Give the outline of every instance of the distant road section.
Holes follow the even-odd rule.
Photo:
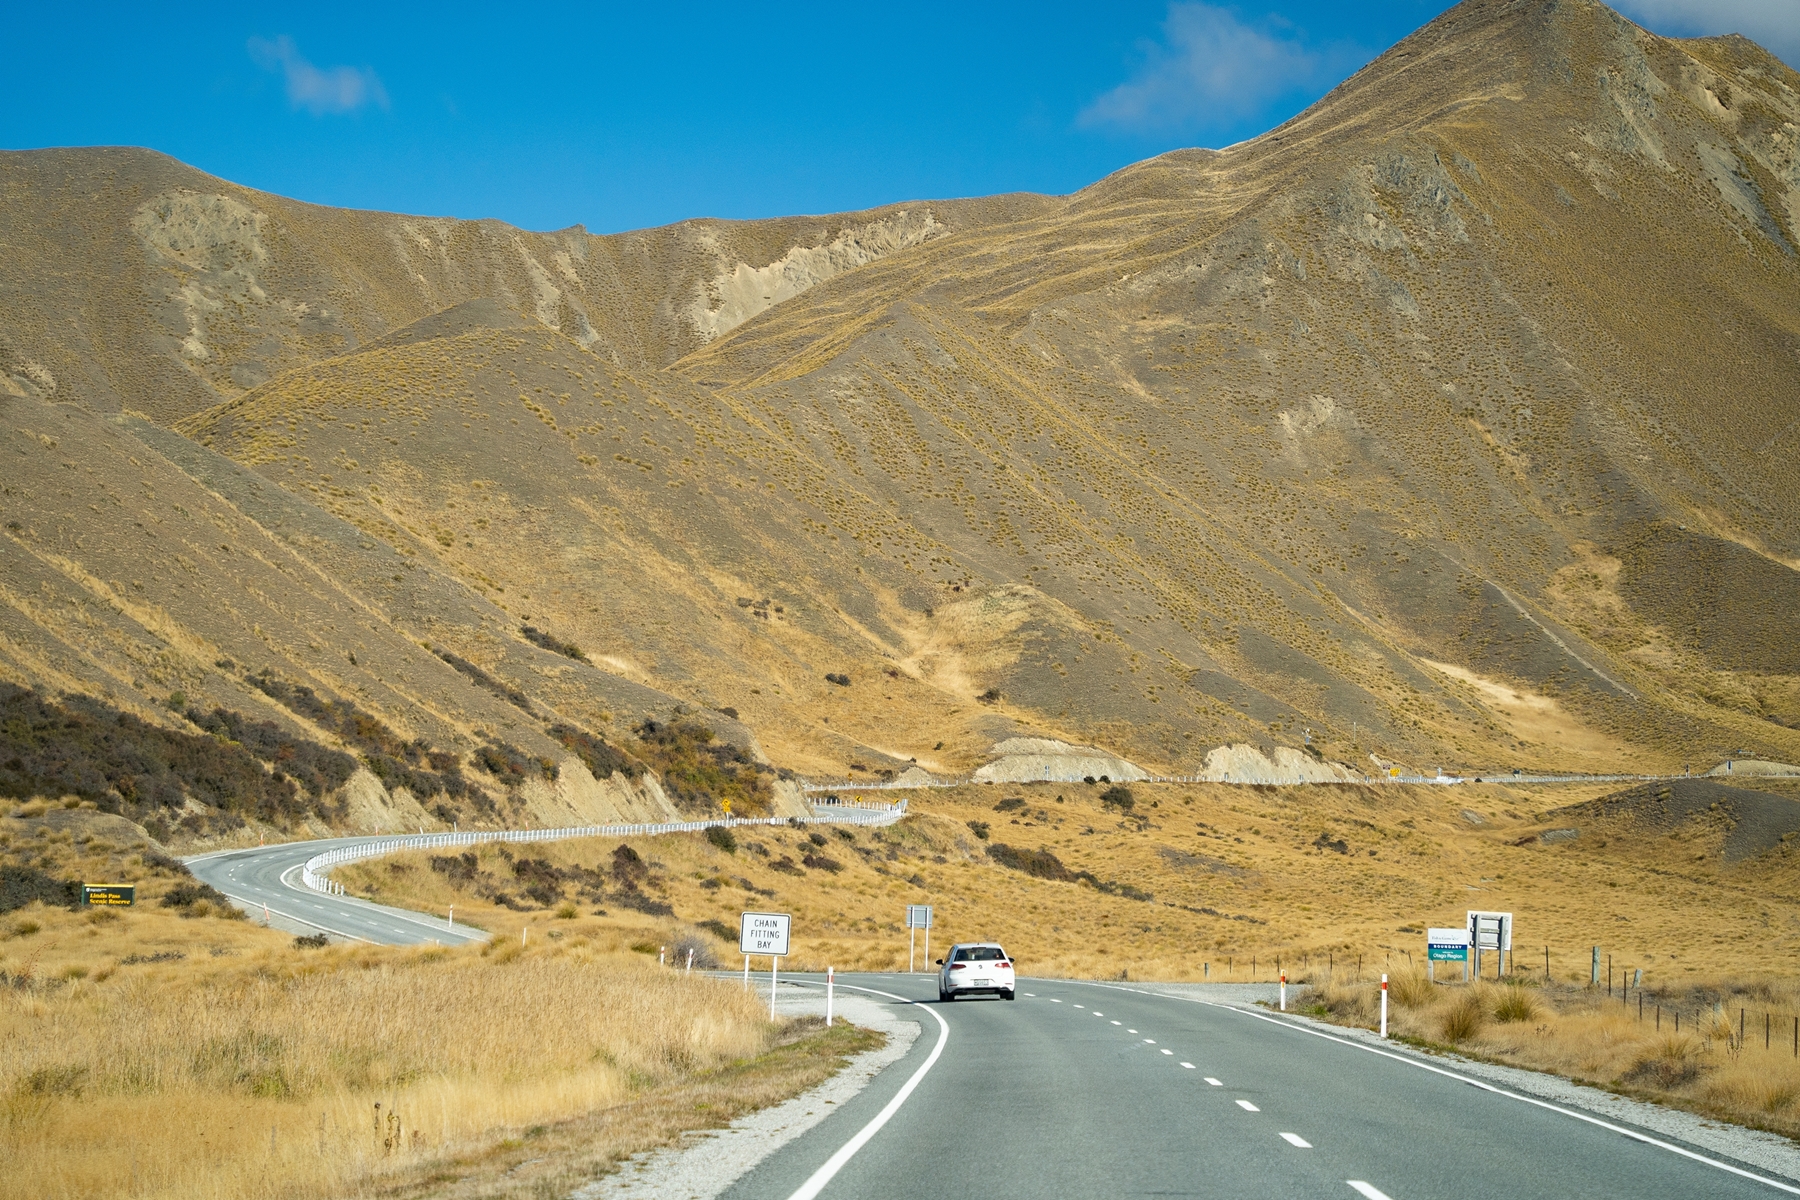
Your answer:
[[[348,896],[327,894],[306,888],[299,879],[306,861],[328,850],[393,840],[390,836],[318,840],[212,853],[185,860],[196,877],[214,887],[256,917],[267,911],[272,923],[370,943],[404,945],[432,943],[457,945],[485,939],[486,933],[421,913],[388,907]]]

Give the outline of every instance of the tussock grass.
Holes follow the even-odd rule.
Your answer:
[[[59,1194],[214,1197],[338,1195],[398,1184],[455,1163],[458,1174],[477,1173],[545,1132],[743,1068],[784,1040],[754,995],[710,978],[660,970],[590,925],[528,949],[512,942],[475,949],[337,947],[299,952],[287,937],[246,923],[208,923],[204,940],[191,936],[197,924],[157,912],[131,912],[112,922],[33,907],[37,931],[0,942],[0,965],[22,979],[0,996],[0,1199],[36,1197],[54,1180]],[[624,1139],[601,1132],[583,1142],[590,1157],[627,1154],[680,1128],[713,1121],[689,1108]],[[821,1044],[757,1084],[763,1094],[786,1094],[824,1073],[816,1062],[844,1049]],[[170,961],[125,965],[127,952],[172,945]],[[743,1099],[727,1084],[706,1108],[737,1112]]]
[[[844,1055],[879,1040],[857,1030],[771,1027],[763,1004],[730,984],[668,971],[629,949],[621,933],[577,909],[526,946],[513,937],[471,948],[300,947],[293,936],[215,911],[209,900],[168,908],[160,900],[191,885],[116,818],[57,809],[58,829],[21,820],[0,823],[0,863],[30,863],[53,877],[138,882],[139,905],[125,909],[71,909],[34,901],[0,919],[0,1200],[38,1196],[305,1197],[413,1189],[437,1175],[492,1196],[525,1195],[548,1178],[565,1192],[627,1154],[792,1094],[831,1073]]]
[[[1599,989],[1525,981],[1417,985],[1422,976],[1401,975],[1390,980],[1390,1034],[1431,1046],[1449,1046],[1482,1058],[1551,1073],[1735,1122],[1800,1137],[1800,1061],[1793,1054],[1794,1020],[1800,1013],[1800,984],[1784,979],[1715,980],[1646,992],[1641,1022],[1635,993],[1627,1004]],[[1296,998],[1298,1009],[1338,1023],[1374,1027],[1379,996],[1373,981],[1320,978]],[[1769,1046],[1764,1048],[1763,1013],[1769,1014]],[[1738,1010],[1744,1009],[1743,1037],[1739,1037]],[[1683,1014],[1681,1031],[1674,1030],[1677,1009]]]

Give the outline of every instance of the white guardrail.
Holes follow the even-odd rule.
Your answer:
[[[886,826],[897,822],[907,813],[905,799],[894,805],[871,806],[852,802],[816,806],[833,810],[827,815],[804,817],[724,818],[693,822],[647,823],[504,831],[475,831],[393,836],[328,850],[305,861],[300,878],[307,889],[340,896],[345,890],[326,875],[329,868],[349,862],[370,859],[405,850],[478,845],[493,842],[530,843],[590,837],[652,836],[671,833],[700,832],[709,828],[817,824],[845,824],[865,826]]]
[[[1661,782],[1681,779],[1796,778],[1782,774],[1726,776],[1619,774],[1514,774],[1509,770],[1452,774],[1363,774],[1357,779],[1314,779],[1285,781],[1277,785],[1285,787],[1321,784],[1395,784],[1450,785],[1477,783],[1572,783]],[[822,793],[920,790],[997,783],[1013,786],[1044,782],[1074,783],[1085,782],[1085,778],[1054,776],[1047,771],[1042,779],[1022,780],[976,780],[973,776],[925,781],[846,781],[831,783],[802,783],[803,793]],[[1232,786],[1266,786],[1263,780],[1195,775],[1148,775],[1109,782],[1158,784],[1163,783],[1193,784],[1208,783]],[[845,799],[845,805],[856,803]]]

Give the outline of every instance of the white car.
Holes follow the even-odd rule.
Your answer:
[[[1001,946],[994,943],[967,943],[952,946],[946,959],[939,959],[939,1002],[951,1001],[962,995],[995,994],[1008,1001],[1015,999],[1015,978],[1014,963]]]

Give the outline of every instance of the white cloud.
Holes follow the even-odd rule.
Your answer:
[[[253,60],[266,70],[279,70],[284,74],[288,99],[295,108],[305,108],[314,115],[354,113],[372,102],[385,110],[389,107],[388,96],[373,69],[343,66],[321,69],[301,56],[290,37],[283,35],[271,41],[260,38],[251,38],[247,47]]]
[[[1669,36],[1708,36],[1739,33],[1755,41],[1800,70],[1800,0],[1615,0],[1618,10],[1653,32]]]
[[[1228,9],[1204,3],[1174,3],[1170,5],[1162,43],[1144,42],[1145,61],[1133,78],[1095,99],[1077,118],[1081,126],[1112,126],[1137,131],[1190,129],[1253,115],[1272,99],[1322,81],[1325,75],[1346,65],[1343,47],[1318,50],[1306,46],[1292,28],[1271,22],[1261,29],[1246,23]]]

